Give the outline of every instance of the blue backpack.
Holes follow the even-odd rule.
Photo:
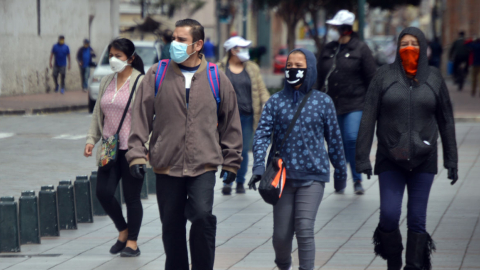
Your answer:
[[[219,107],[221,99],[219,93],[219,87],[220,79],[218,73],[218,69],[217,65],[209,62],[207,62],[207,66],[208,70],[207,73],[209,84],[217,105],[217,115],[218,113]],[[155,81],[155,98],[161,85],[163,81],[171,59],[164,59],[159,62],[156,74]]]

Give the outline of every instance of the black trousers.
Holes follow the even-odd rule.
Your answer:
[[[455,58],[453,64],[453,70],[455,81],[455,82],[459,83],[463,83],[464,80],[466,75],[468,74],[469,63],[467,62],[469,61],[468,57],[466,58],[461,57],[463,58],[457,57],[459,58]],[[461,68],[461,66],[463,63],[465,67]]]
[[[144,180],[135,178],[130,174],[129,165],[125,157],[127,150],[119,150],[117,161],[111,169],[104,169],[99,166],[97,177],[97,181],[96,194],[102,206],[106,212],[113,221],[118,231],[122,231],[128,228],[128,240],[137,240],[143,217],[143,209],[140,195],[143,183]],[[122,185],[127,211],[128,225],[123,216],[121,205],[114,196],[116,189],[121,178],[122,180]]]
[[[162,236],[166,257],[165,270],[189,270],[186,233],[186,225],[187,219],[192,223],[190,231],[190,248],[192,263],[192,270],[213,270],[215,250],[216,218],[212,213],[215,181],[215,172],[208,172],[196,177],[173,177],[166,175],[156,175],[156,190],[161,222],[162,222]]]

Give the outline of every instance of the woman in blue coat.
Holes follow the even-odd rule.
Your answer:
[[[291,269],[291,258],[293,235],[297,237],[300,270],[310,270],[314,268],[315,253],[314,230],[314,224],[318,208],[323,197],[325,184],[330,178],[330,160],[335,168],[334,177],[336,190],[344,190],[346,183],[346,165],[342,140],[334,105],[330,97],[323,93],[312,89],[317,77],[315,56],[310,51],[302,49],[294,49],[289,55],[287,60],[285,85],[283,90],[273,95],[266,104],[260,119],[254,138],[253,152],[254,156],[253,176],[249,184],[251,188],[261,177],[265,170],[265,159],[270,142],[275,144],[282,160],[286,163],[286,183],[281,197],[274,207],[274,221],[273,244],[276,256],[275,262],[280,270]],[[309,91],[314,91],[310,96],[283,148],[278,148],[298,107],[305,96]],[[328,149],[324,148],[327,142]]]

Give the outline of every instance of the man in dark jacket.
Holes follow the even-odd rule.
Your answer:
[[[82,89],[85,93],[86,92],[88,88],[88,82],[90,74],[90,67],[94,64],[92,60],[95,56],[95,52],[93,50],[90,46],[90,43],[88,39],[85,39],[82,47],[80,47],[77,53],[77,61],[79,65],[81,75],[82,83]]]
[[[366,44],[359,39],[357,34],[352,32],[352,28],[355,18],[354,14],[346,10],[340,10],[332,20],[326,21],[330,26],[328,33],[328,38],[332,41],[327,44],[322,52],[317,66],[318,74],[318,88],[327,93],[332,99],[336,108],[338,121],[341,129],[345,152],[346,160],[350,165],[353,177],[354,185],[354,190],[356,194],[363,194],[364,190],[361,184],[362,179],[361,174],[357,173],[355,167],[355,152],[357,136],[363,109],[365,94],[377,68],[375,61],[370,50]]]
[[[469,61],[469,56],[470,52],[465,43],[465,34],[462,30],[459,34],[459,37],[452,45],[449,52],[449,57],[452,62],[453,60],[453,72],[456,84],[458,84],[458,90],[461,91],[463,87],[465,75],[468,74]],[[464,66],[462,70],[462,65]]]

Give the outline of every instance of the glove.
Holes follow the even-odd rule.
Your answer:
[[[146,173],[146,168],[145,164],[137,164],[130,167],[130,172],[132,176],[138,179],[144,179],[145,171]]]
[[[454,168],[448,168],[448,179],[451,179],[452,180],[451,185],[453,185],[457,182],[458,178],[458,169]]]
[[[361,172],[362,173],[367,175],[367,179],[370,180],[371,178],[372,173],[372,169],[368,169]]]
[[[228,171],[222,170],[221,173],[220,177],[224,179],[223,182],[228,185],[234,182],[236,178],[236,174]],[[224,177],[225,175],[226,173],[226,177]]]
[[[250,189],[254,188],[252,189],[256,190],[256,188],[255,184],[261,180],[261,175],[257,175],[253,174],[248,184],[249,188]]]

